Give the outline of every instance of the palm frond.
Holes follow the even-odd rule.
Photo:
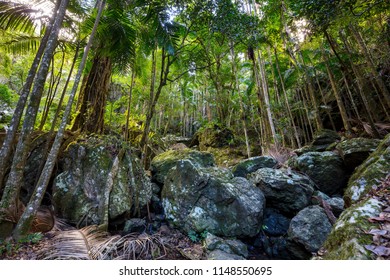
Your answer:
[[[51,241],[51,246],[43,248],[39,254],[39,258],[47,260],[89,260],[93,259],[90,253],[90,248],[87,239],[82,231],[78,230],[71,230],[57,233]]]
[[[16,3],[8,1],[0,1],[0,29],[12,31],[17,31],[25,33],[30,33],[30,34],[34,32],[36,27],[35,21],[36,13],[37,15],[40,11],[33,9],[25,4]]]
[[[164,243],[159,234],[150,235],[146,234],[132,233],[124,236],[116,235],[111,236],[106,232],[102,230],[97,226],[90,226],[77,230],[77,229],[53,232],[54,236],[51,240],[49,244],[42,248],[39,254],[39,259],[54,260],[56,259],[61,260],[124,260],[156,259],[163,258],[167,253]]]
[[[12,34],[12,37],[11,35],[7,33],[3,33],[4,36],[0,43],[0,47],[4,49],[6,52],[18,55],[19,54],[24,54],[28,52],[35,51],[38,49],[41,39],[41,37],[24,34]]]

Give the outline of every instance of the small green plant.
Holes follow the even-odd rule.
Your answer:
[[[29,234],[21,239],[20,238],[19,243],[28,244],[35,244],[39,243],[42,239],[43,238],[43,234],[39,232],[37,233],[35,233]]]
[[[206,238],[208,233],[207,230],[202,231],[204,232],[198,233],[192,230],[191,229],[188,233],[188,236],[192,242],[199,242],[205,239]]]
[[[11,105],[11,102],[12,104],[14,98],[12,92],[8,87],[9,86],[3,85],[5,84],[0,84],[0,101],[1,101],[6,104]]]
[[[23,245],[36,244],[42,240],[43,234],[41,233],[32,233],[22,238],[17,241],[15,241],[11,239],[3,239],[5,240],[0,239],[0,256],[6,255],[10,255],[18,251]]]

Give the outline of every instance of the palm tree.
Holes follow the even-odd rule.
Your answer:
[[[109,1],[107,9],[103,13],[96,36],[96,40],[93,51],[92,65],[88,73],[84,79],[84,83],[80,91],[77,114],[73,122],[72,130],[80,130],[87,133],[99,133],[103,132],[104,122],[104,113],[111,76],[114,70],[119,71],[127,70],[135,53],[135,43],[136,33],[134,23],[134,16],[130,12],[131,6],[121,2]],[[94,17],[90,17],[86,23],[87,28],[94,21]]]

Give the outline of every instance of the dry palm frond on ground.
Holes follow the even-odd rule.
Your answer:
[[[158,259],[164,257],[167,253],[164,243],[158,234],[153,235],[133,233],[124,236],[116,235],[111,236],[107,233],[99,229],[98,226],[89,226],[84,228],[64,231],[58,231],[46,246],[40,250],[39,258],[50,260],[56,259],[67,260],[103,260],[114,259],[118,260],[133,259]]]

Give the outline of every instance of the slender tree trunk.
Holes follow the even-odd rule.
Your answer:
[[[343,123],[344,128],[347,133],[351,133],[351,128],[347,115],[346,110],[339,91],[337,87],[336,82],[332,73],[329,66],[328,59],[329,58],[325,57],[325,64],[333,92],[336,99],[336,100],[340,113]]]
[[[13,233],[13,238],[18,239],[27,234],[36,213],[45,193],[51,177],[57,158],[62,141],[64,137],[65,130],[71,111],[74,99],[88,55],[103,10],[105,5],[105,0],[99,2],[98,14],[95,20],[94,26],[89,38],[89,40],[85,48],[82,60],[80,64],[68,102],[58,131],[50,152],[33,194],[28,204]]]
[[[46,79],[49,69],[49,65],[54,53],[57,43],[58,36],[65,14],[69,1],[70,0],[62,0],[57,14],[43,55],[41,64],[37,73],[33,89],[32,91],[24,120],[22,129],[16,149],[11,167],[11,171],[4,189],[3,195],[0,204],[0,209],[7,209],[12,205],[16,205],[19,195],[23,178],[23,174],[26,160],[27,160],[28,152],[31,141],[30,137],[33,130],[43,91]],[[3,215],[0,214],[0,221],[3,221]]]
[[[350,29],[352,33],[359,45],[362,50],[369,67],[370,70],[378,86],[383,97],[386,102],[388,109],[390,109],[390,94],[385,84],[378,74],[378,73],[375,68],[375,64],[374,63],[371,55],[363,39],[358,31],[353,25],[350,25]]]
[[[148,111],[146,118],[144,129],[142,136],[140,145],[144,153],[144,159],[143,157],[145,168],[147,161],[147,149],[148,137],[150,130],[150,125],[155,112],[155,108],[158,100],[163,88],[167,83],[169,73],[169,69],[171,64],[169,57],[166,53],[165,49],[163,47],[162,52],[162,59],[161,66],[160,79],[158,87],[154,95],[152,100],[150,100]]]
[[[62,104],[64,100],[66,92],[68,88],[69,83],[73,73],[74,67],[76,63],[78,56],[80,48],[80,44],[78,43],[76,50],[68,76],[62,92],[61,95],[55,115],[52,122],[51,131],[54,131],[57,121],[59,115],[61,110]]]
[[[52,72],[53,80],[53,81],[49,91],[48,92],[47,97],[44,108],[39,129],[40,130],[42,130],[45,124],[49,114],[50,110],[50,108],[56,95],[60,81],[61,81],[62,74],[62,70],[64,65],[65,59],[65,53],[63,50],[63,54],[60,67],[56,78],[54,75],[55,60],[53,56],[52,66],[53,68]]]
[[[340,32],[340,36],[342,39],[345,47],[347,51],[348,52],[350,65],[354,74],[355,74],[358,88],[358,90],[360,97],[363,102],[363,105],[365,109],[366,115],[371,126],[373,130],[376,135],[379,134],[375,126],[373,117],[371,107],[364,92],[364,80],[363,76],[360,71],[355,65],[351,59],[351,48],[343,32]]]
[[[132,95],[133,90],[135,83],[135,72],[133,68],[131,79],[131,82],[129,92],[129,98],[127,108],[126,124],[125,129],[125,141],[128,141],[129,139],[129,124],[131,115],[131,111]]]
[[[290,106],[287,94],[285,87],[284,81],[281,74],[278,58],[277,53],[275,48],[275,58],[276,66],[282,89],[285,102],[286,105],[289,118],[289,120],[293,129],[294,136],[297,144],[299,149],[300,147],[301,149],[301,145],[298,132],[297,129],[291,110],[291,106]]]
[[[232,59],[232,68],[233,74],[235,78],[235,88],[239,96],[240,110],[240,119],[241,117],[244,133],[248,159],[249,158],[251,157],[251,150],[249,142],[247,129],[246,120],[246,114],[245,114],[243,102],[242,97],[240,90],[240,86],[238,76],[236,61],[236,57],[234,49],[234,45],[231,41],[230,48]]]
[[[9,166],[12,153],[13,146],[16,139],[16,134],[18,130],[27,101],[29,95],[43,54],[45,50],[49,37],[51,33],[52,25],[56,17],[57,8],[53,11],[53,15],[42,39],[26,79],[26,81],[23,87],[7,132],[6,138],[4,140],[0,152],[0,194],[2,193],[4,178]],[[58,0],[57,7],[60,1]]]
[[[316,127],[317,130],[321,130],[322,128],[322,123],[321,118],[319,112],[319,108],[317,100],[315,95],[311,77],[310,76],[302,54],[300,50],[299,53],[303,66],[305,76],[308,87],[308,91],[312,105],[313,111],[314,111],[314,115]]]

